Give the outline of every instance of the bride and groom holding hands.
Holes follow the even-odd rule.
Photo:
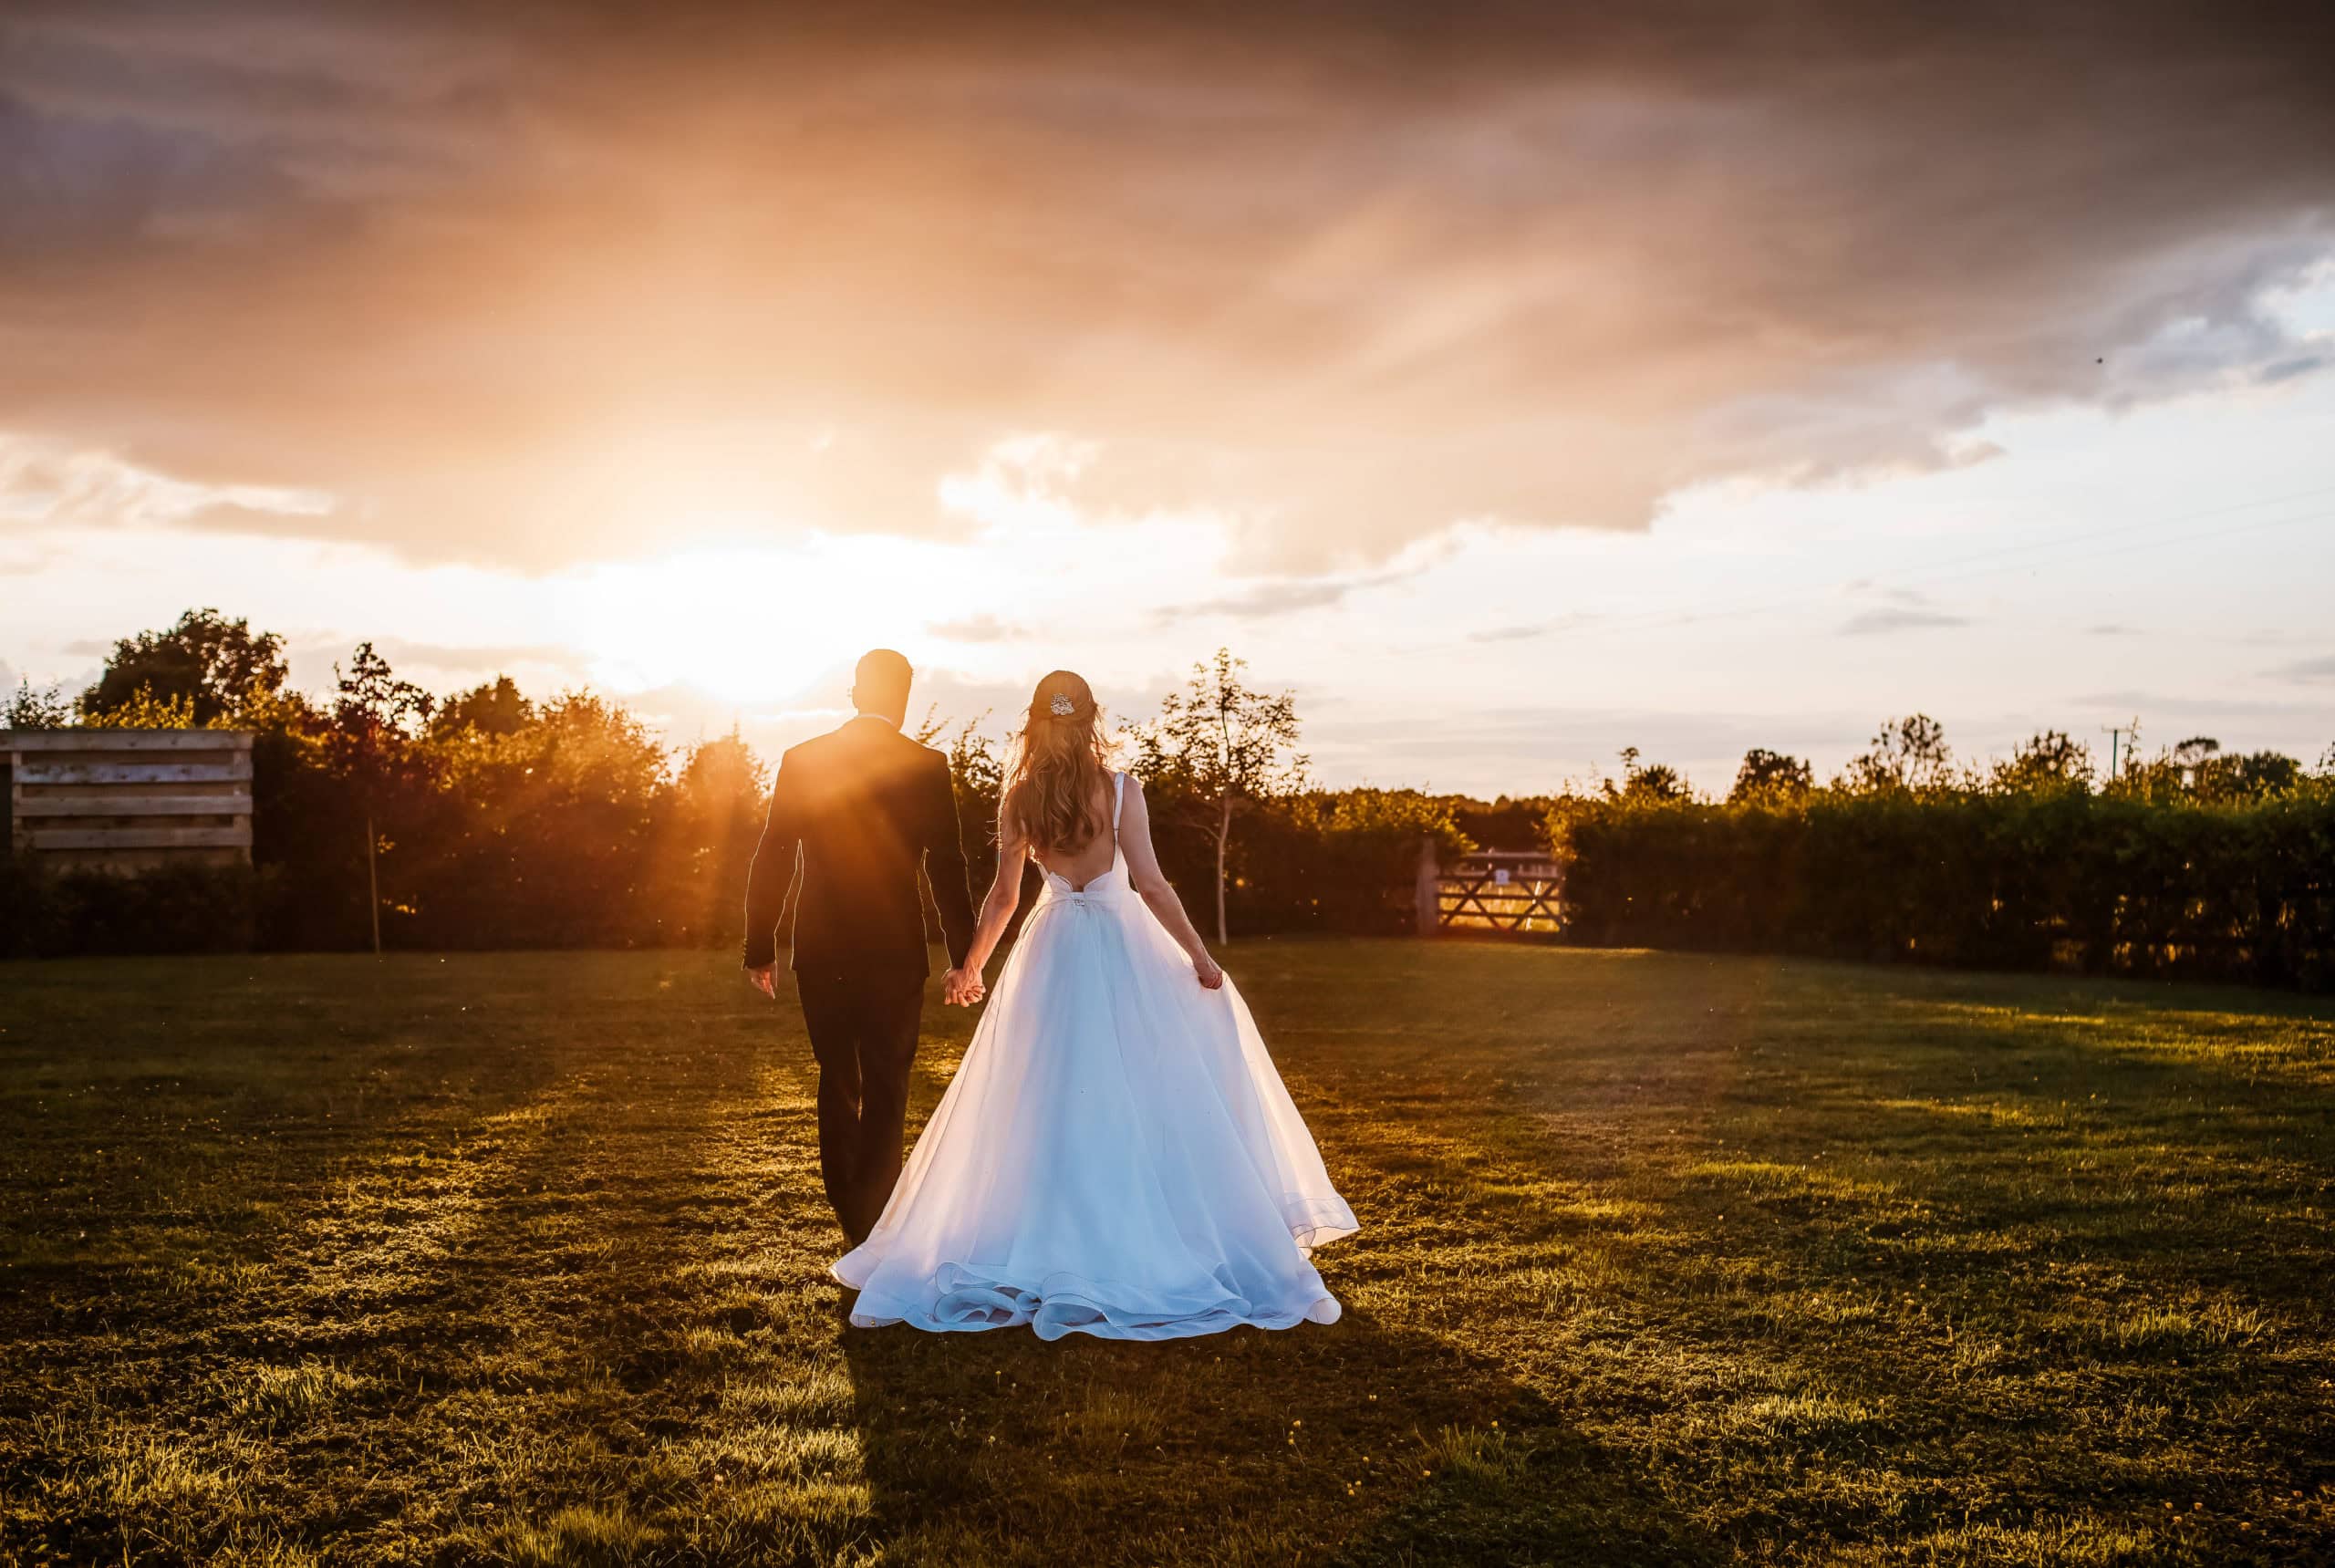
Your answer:
[[[830,1272],[857,1293],[850,1322],[958,1331],[1028,1324],[1039,1334],[1151,1340],[1336,1319],[1340,1309],[1310,1262],[1311,1249],[1357,1229],[1269,1056],[1248,1007],[1207,949],[1158,867],[1141,784],[1112,769],[1099,711],[1084,679],[1058,670],[1041,680],[1017,733],[997,816],[998,875],[975,914],[946,757],[902,733],[912,671],[900,654],[878,649],[858,661],[850,722],[784,754],[749,879],[744,960],[751,981],[773,997],[778,926],[793,889],[794,979],[818,1070],[822,1180],[851,1246]],[[905,1105],[929,968],[918,872],[929,877],[951,961],[944,993],[952,1004],[984,1002],[983,971],[1018,909],[1025,857],[1043,881],[955,1075],[903,1168]]]

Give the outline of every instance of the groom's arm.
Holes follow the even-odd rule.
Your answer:
[[[750,867],[746,900],[743,963],[749,971],[766,971],[775,963],[776,928],[783,914],[795,869],[801,826],[792,774],[783,760],[774,782],[766,820]]]
[[[931,825],[926,845],[928,875],[952,968],[962,968],[971,945],[975,921],[969,887],[969,867],[963,849],[954,792],[946,759],[937,756],[929,816]]]

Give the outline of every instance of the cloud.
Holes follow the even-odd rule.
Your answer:
[[[2270,701],[2243,698],[2223,693],[2202,696],[2127,689],[2080,694],[2068,700],[2069,707],[2095,709],[2113,717],[2138,715],[2145,724],[2157,724],[2167,712],[2177,716],[2174,726],[2187,732],[2198,724],[2209,726],[2236,719],[2302,720],[2316,721],[2328,717],[2325,701]]]
[[[1161,608],[1154,613],[1154,624],[1168,627],[1196,618],[1220,617],[1240,619],[1274,618],[1292,612],[1339,606],[1357,595],[1401,584],[1424,574],[1452,557],[1458,547],[1452,535],[1443,535],[1413,544],[1383,566],[1375,568],[1307,576],[1276,576],[1254,582],[1231,594]]]
[[[991,643],[1022,640],[1032,635],[1027,628],[1002,620],[991,614],[982,613],[967,618],[936,624],[930,629],[933,636],[948,640],[961,643]]]
[[[2299,683],[2316,684],[2335,682],[2335,655],[2329,655],[2293,663],[2270,671],[2272,678]]]
[[[2141,628],[2116,623],[2100,623],[2085,628],[2088,636],[2122,638],[2144,636],[2145,632]]]
[[[331,498],[319,493],[259,485],[199,483],[151,472],[101,451],[70,448],[56,441],[0,432],[0,527],[68,529],[116,527],[179,527],[224,533],[315,536],[327,532],[335,512]]]
[[[1970,618],[1948,612],[1902,606],[1893,606],[1862,612],[1852,617],[1841,627],[1843,635],[1884,635],[1904,631],[1960,627],[1971,624]]]
[[[487,670],[507,671],[518,669],[561,671],[580,675],[589,662],[588,656],[576,649],[557,644],[449,645],[393,638],[375,639],[376,650],[401,670],[410,666],[422,670],[466,674]]]
[[[1201,510],[1230,519],[1246,568],[1334,603],[1329,571],[1385,557],[1464,520],[1636,529],[1676,491],[1720,479],[1801,484],[1984,459],[1973,431],[1998,410],[2077,402],[2111,407],[2320,373],[2328,347],[2263,304],[2335,252],[2335,94],[2325,90],[2335,18],[2322,7],[2055,6],[2003,16],[1819,0],[1783,16],[1666,0],[1615,12],[1481,5],[1443,9],[1430,27],[1390,7],[597,7],[586,15],[442,5],[213,4],[194,11],[25,0],[0,56],[0,429],[205,493],[148,514],[168,525],[304,533],[534,570],[745,530],[960,534],[975,525],[938,490],[1013,431],[1066,431],[1087,455],[1064,490],[1084,516]],[[75,515],[120,518],[161,504],[129,489],[87,491]]]

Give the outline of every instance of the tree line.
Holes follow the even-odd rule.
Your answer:
[[[236,948],[343,950],[728,945],[741,940],[745,875],[760,831],[771,768],[736,732],[678,748],[665,744],[619,702],[586,690],[534,698],[505,676],[441,698],[400,677],[372,643],[358,645],[321,697],[292,687],[281,637],[201,608],[169,628],[119,639],[93,685],[75,695],[19,685],[5,714],[9,728],[223,726],[254,731],[253,867],[158,871],[133,877],[51,873],[21,854],[1,870],[0,953]],[[1416,792],[1316,789],[1308,779],[1293,698],[1253,687],[1241,661],[1221,649],[1153,715],[1119,737],[1152,802],[1163,862],[1205,922],[1224,932],[1401,929],[1407,917],[1406,877],[1421,840],[1468,848],[1461,815],[1507,807]],[[984,714],[947,722],[935,711],[912,729],[949,755],[978,895],[996,866],[992,826],[1006,757]]]
[[[1936,721],[1919,714],[1884,723],[1868,749],[1822,786],[1805,760],[1755,749],[1723,800],[1697,797],[1674,772],[1625,751],[1621,776],[1552,801],[1545,827],[1564,870],[1565,938],[1589,944],[1807,953],[1830,957],[2335,988],[2335,747],[2312,766],[2276,752],[2232,753],[2203,735],[2147,753],[2138,744],[2102,769],[2086,745],[2056,730],[2035,734],[2005,761],[1957,763]]]
[[[1676,770],[1624,749],[1619,774],[1540,795],[1486,801],[1401,789],[1322,790],[1309,779],[1294,700],[1253,687],[1240,660],[1220,649],[1121,740],[1150,797],[1163,864],[1203,923],[1222,933],[1396,933],[1412,929],[1414,874],[1423,845],[1448,861],[1476,846],[1548,849],[1565,870],[1560,940],[2327,986],[2335,981],[2335,747],[2313,765],[2273,752],[2232,753],[2203,735],[2146,753],[2137,740],[2108,767],[2064,732],[2039,732],[2006,760],[1958,761],[1937,722],[1918,713],[1884,723],[1867,750],[1821,784],[1806,758],[1754,748],[1723,797],[1698,795]],[[321,697],[291,687],[280,638],[204,609],[121,640],[89,689],[72,696],[20,685],[5,715],[10,727],[223,725],[254,730],[254,865],[246,871],[162,871],[134,878],[47,874],[27,855],[0,865],[0,953],[256,946],[272,949],[724,946],[740,940],[745,872],[761,826],[770,765],[736,734],[669,747],[620,703],[587,691],[532,697],[505,676],[441,698],[399,676],[371,644],[359,645]],[[913,728],[949,755],[977,893],[994,870],[993,819],[1005,749],[983,714],[945,722],[934,711]]]

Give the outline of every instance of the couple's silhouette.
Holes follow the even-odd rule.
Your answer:
[[[1057,670],[1040,681],[1019,731],[998,809],[999,873],[976,916],[947,758],[901,732],[913,673],[904,657],[878,649],[858,661],[850,722],[784,754],[749,879],[744,961],[752,981],[773,996],[778,928],[794,891],[794,970],[818,1073],[823,1183],[851,1247],[831,1272],[857,1293],[851,1321],[959,1331],[1029,1323],[1040,1334],[1151,1339],[1336,1318],[1339,1309],[1310,1262],[1311,1248],[1357,1228],[1271,1064],[1251,1015],[1159,871],[1140,784],[1109,767],[1100,711],[1081,677]],[[1025,858],[1043,872],[1043,888],[959,1069],[903,1169],[906,1099],[929,969],[919,876],[929,878],[950,962],[943,994],[968,1006],[984,1000],[983,970],[1016,912]]]

